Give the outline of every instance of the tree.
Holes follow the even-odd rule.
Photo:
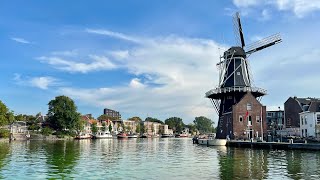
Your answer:
[[[139,123],[141,122],[137,123],[136,128],[136,133],[139,133],[140,135],[141,127],[141,123]]]
[[[113,120],[111,121],[116,120],[118,119],[116,117],[112,117],[105,114],[100,115],[97,119],[100,121],[109,120]]]
[[[203,116],[199,116],[201,117],[195,117],[194,123],[196,128],[197,128],[200,133],[210,133],[214,132],[214,128],[213,126],[214,122],[210,119],[207,118]]]
[[[139,117],[135,116],[130,118],[127,120],[134,121],[137,123],[139,123],[143,120]]]
[[[106,123],[104,121],[102,124],[102,129],[101,129],[103,132],[106,131]]]
[[[162,124],[163,124],[165,123],[160,120],[156,118],[148,117],[144,120],[150,122],[154,122]]]
[[[110,123],[108,128],[110,133],[112,132],[112,125]]]
[[[91,125],[91,130],[92,134],[96,134],[98,132],[97,123],[95,122],[94,121]]]
[[[61,131],[68,129],[70,131],[76,128],[76,127],[80,122],[80,115],[77,111],[77,108],[73,100],[66,96],[58,96],[52,100],[48,103],[49,107],[47,115],[48,117],[48,122],[49,124],[54,130]]]
[[[165,120],[165,125],[166,123],[169,127],[171,129],[175,132],[173,133],[180,133],[185,125],[182,120],[181,118],[177,117],[171,117]]]
[[[14,116],[12,111],[9,111],[9,110],[5,104],[0,100],[0,126],[11,124],[13,121],[14,123]]]
[[[187,129],[188,127],[191,134],[195,133],[197,129],[196,130],[196,126],[192,123],[188,123],[190,124],[186,125]]]

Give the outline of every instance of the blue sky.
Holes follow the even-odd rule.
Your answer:
[[[32,1],[0,1],[0,63],[0,99],[15,113],[35,114],[38,112],[47,113],[47,103],[57,95],[66,95],[74,99],[81,114],[91,113],[96,117],[102,114],[105,107],[120,111],[124,119],[134,116],[146,117],[151,116],[163,120],[172,116],[182,117],[187,124],[197,116],[204,115],[216,121],[217,117],[208,99],[204,98],[204,93],[216,86],[218,82],[218,73],[216,65],[223,50],[235,44],[231,15],[240,10],[245,38],[247,44],[272,34],[280,32],[283,39],[282,43],[254,54],[249,58],[255,86],[267,89],[269,94],[261,100],[270,110],[280,108],[289,96],[310,97],[319,97],[320,64],[319,57],[320,1],[294,0],[269,0],[191,1],[185,0],[169,1],[135,1],[131,0],[121,1],[70,1],[45,1],[36,0]]]

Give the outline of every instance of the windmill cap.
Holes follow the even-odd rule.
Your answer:
[[[231,56],[236,57],[241,57],[246,58],[246,54],[243,48],[238,46],[235,46],[228,49],[228,50],[224,52],[224,57],[227,59],[233,57]]]

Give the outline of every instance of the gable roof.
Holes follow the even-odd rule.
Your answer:
[[[293,99],[297,101],[297,102],[300,106],[303,111],[318,112],[320,112],[320,98],[309,98],[311,97],[305,98],[301,98],[293,97]],[[305,106],[306,104],[308,109],[304,109],[303,106]]]

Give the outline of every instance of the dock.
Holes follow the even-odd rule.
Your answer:
[[[306,143],[280,142],[264,142],[246,141],[236,141],[232,140],[227,142],[227,146],[232,147],[254,148],[261,149],[271,149],[290,150],[320,150],[320,143]]]

